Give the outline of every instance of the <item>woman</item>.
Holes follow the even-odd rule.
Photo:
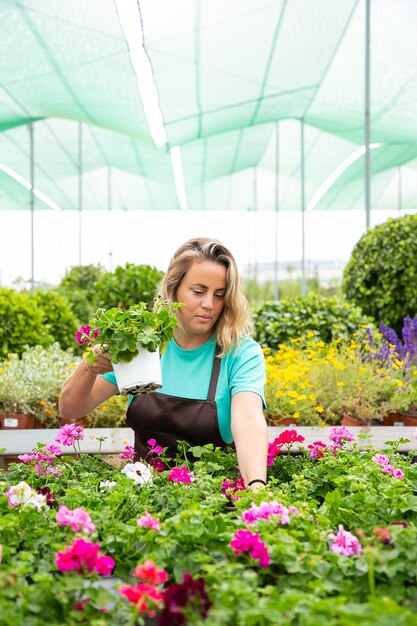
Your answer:
[[[214,444],[218,446],[235,443],[240,472],[246,484],[256,489],[266,483],[267,449],[267,426],[263,415],[264,399],[265,365],[261,347],[250,337],[251,321],[248,303],[242,292],[236,263],[230,251],[218,241],[205,238],[196,238],[188,241],[177,250],[159,287],[159,295],[162,299],[184,303],[178,312],[178,326],[161,359],[163,387],[155,392],[138,395],[131,399],[127,413],[127,421],[135,433],[135,449],[138,457],[145,457],[148,451],[147,440],[154,437],[160,445],[174,451],[178,440],[185,440],[194,445]],[[97,356],[93,366],[86,361],[81,362],[64,384],[59,403],[60,416],[67,419],[74,419],[84,416],[110,397],[118,393],[116,381],[107,353],[99,353],[99,346],[94,346]]]

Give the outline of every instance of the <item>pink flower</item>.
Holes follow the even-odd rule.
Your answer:
[[[389,463],[389,459],[386,455],[382,454],[376,454],[372,457],[372,461],[377,464],[383,466],[387,466]]]
[[[97,338],[99,334],[99,329],[95,329],[91,338],[91,326],[87,324],[87,325],[83,326],[82,325],[75,335],[75,339],[79,345],[85,345],[91,343],[92,337]]]
[[[277,439],[270,443],[268,443],[268,449],[267,464],[268,466],[272,466],[274,464],[275,456],[281,453],[281,448],[282,444],[277,443]]]
[[[405,476],[404,472],[399,468],[395,468],[392,473],[393,477],[403,480]]]
[[[269,554],[266,545],[260,539],[259,534],[256,534],[249,530],[240,529],[235,533],[233,538],[229,545],[233,548],[234,553],[237,557],[243,552],[248,552],[253,559],[258,561],[259,565],[264,568],[268,568],[270,561]]]
[[[36,459],[36,455],[34,454],[21,454],[23,455],[19,455],[18,458],[22,463],[26,464],[35,459]]]
[[[345,531],[343,525],[338,525],[338,534],[329,534],[328,538],[334,541],[330,546],[330,550],[335,553],[344,555],[349,556],[361,553],[361,545],[358,540],[353,534],[348,531]]]
[[[282,524],[288,524],[290,520],[289,515],[290,512],[288,508],[274,501],[274,502],[267,503],[263,502],[258,506],[253,503],[250,509],[247,510],[242,513],[242,518],[245,523],[250,524],[254,524],[259,519],[270,519],[270,517],[277,517],[276,521]],[[293,513],[298,511],[295,507],[291,507]]]
[[[309,444],[308,447],[311,451],[309,455],[310,458],[313,458],[317,457],[319,458],[323,457],[323,449],[327,447],[324,443],[320,441],[315,441],[317,442],[313,442],[313,444]]]
[[[160,527],[159,518],[151,516],[148,511],[144,511],[146,513],[137,520],[137,525],[141,527],[146,527],[153,530],[160,530]]]
[[[132,575],[146,582],[156,585],[166,582],[168,578],[168,573],[163,569],[158,568],[156,564],[150,560],[146,560],[145,563],[137,565],[137,566],[133,572]]]
[[[185,465],[184,466],[172,468],[168,475],[168,479],[173,482],[190,484],[194,481],[194,477],[192,473],[187,469]]]
[[[156,440],[152,438],[153,439],[149,439],[147,442],[150,447],[149,453],[155,454],[157,455],[163,452],[163,448],[159,445],[156,445]]]
[[[342,443],[346,442],[354,441],[355,438],[353,433],[346,427],[342,426],[343,427],[334,427],[330,428],[328,438],[332,441],[338,443]]]
[[[114,568],[115,563],[113,558],[105,556],[99,552],[99,543],[94,544],[81,538],[77,538],[71,545],[66,547],[64,552],[57,552],[56,559],[56,564],[59,571],[69,571],[74,569],[79,573],[86,571],[90,574],[96,572],[104,576],[110,575]]]
[[[55,441],[65,446],[73,446],[77,440],[82,440],[84,437],[83,428],[74,424],[65,424],[60,428],[58,433],[55,438]]]
[[[230,481],[227,479],[222,482],[222,493],[231,503],[241,498],[239,496],[235,496],[236,492],[241,491],[245,491],[246,489],[243,478],[239,478],[232,481]]]
[[[134,458],[135,451],[133,446],[127,445],[125,447],[125,451],[119,454],[119,457],[122,459],[128,459],[133,460]]]
[[[77,508],[73,510],[69,510],[66,506],[61,505],[55,517],[59,526],[69,525],[74,532],[78,532],[82,530],[90,533],[95,530],[95,525],[92,521],[88,512],[81,508]]]
[[[306,439],[302,435],[298,435],[296,430],[284,430],[274,441],[273,443],[279,445],[283,445],[297,443],[301,443]]]
[[[384,465],[381,469],[383,473],[388,473],[392,474],[395,469],[394,466],[388,463],[389,464]]]
[[[43,451],[47,453],[50,457],[54,457],[59,456],[63,453],[60,447],[55,445],[52,443],[44,446]]]

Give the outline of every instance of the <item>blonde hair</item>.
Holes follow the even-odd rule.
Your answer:
[[[181,245],[174,254],[169,264],[168,269],[158,288],[158,297],[171,302],[175,302],[178,287],[194,261],[198,260],[202,261],[209,260],[226,266],[226,288],[223,311],[216,324],[216,337],[222,353],[218,356],[223,356],[233,348],[237,346],[243,337],[252,334],[252,320],[248,302],[243,292],[236,262],[231,252],[222,244],[218,240],[206,238],[193,238]]]

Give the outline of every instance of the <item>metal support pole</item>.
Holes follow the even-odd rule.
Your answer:
[[[398,206],[399,216],[403,215],[402,214],[402,181],[401,170],[401,166],[398,166]]]
[[[302,229],[301,227],[302,235],[302,263],[301,290],[302,296],[306,295],[306,284],[305,261],[305,161],[304,138],[304,120],[301,120],[301,135],[300,139],[301,147],[301,207]]]
[[[256,286],[258,275],[258,271],[257,248],[257,189],[257,170],[255,166],[253,169],[253,238],[254,244],[253,248],[254,258],[254,282]]]
[[[111,272],[113,271],[112,262],[112,214],[111,215],[112,207],[112,199],[111,192],[112,194],[111,183],[111,167],[107,167],[107,203],[108,207],[109,229],[109,271]]]
[[[275,247],[274,270],[274,275],[273,296],[275,301],[278,301],[279,297],[278,280],[278,222],[279,200],[279,122],[277,122],[275,126],[275,201],[274,205],[275,215]]]
[[[35,281],[34,276],[34,230],[34,211],[35,205],[34,186],[35,182],[34,177],[34,140],[33,123],[30,121],[28,125],[29,134],[29,138],[30,164],[30,204],[31,226],[31,277],[30,281],[32,290],[34,289],[34,285]]]
[[[82,125],[81,121],[78,125],[78,200],[79,222],[79,253],[78,264],[82,266],[82,216],[83,194],[82,195],[83,187],[83,172],[82,149]]]
[[[370,0],[366,0],[365,35],[365,109],[364,132],[365,156],[365,203],[366,225],[366,230],[368,230],[370,226],[371,196],[370,179],[371,170],[370,155],[370,69],[370,12],[371,8],[370,4]]]

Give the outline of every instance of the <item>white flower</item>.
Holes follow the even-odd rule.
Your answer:
[[[24,504],[25,507],[29,507],[34,508],[39,512],[40,512],[41,508],[47,508],[46,497],[45,495],[35,492],[33,492],[33,494],[31,498]]]
[[[150,469],[144,464],[140,462],[134,463],[127,463],[121,471],[123,473],[130,479],[134,480],[135,484],[152,484],[152,475]]]
[[[111,489],[118,483],[115,481],[104,480],[106,481],[101,481],[99,485],[100,489],[100,491],[104,491],[107,489]]]

